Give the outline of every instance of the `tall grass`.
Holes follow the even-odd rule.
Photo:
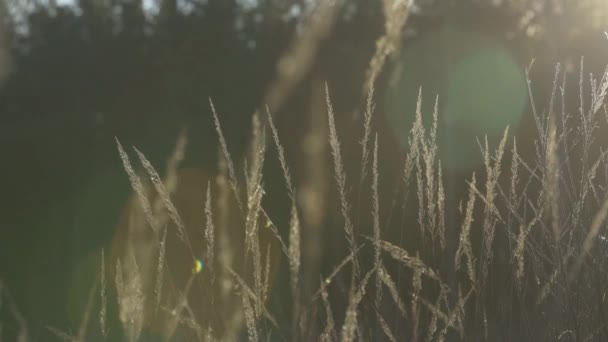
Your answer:
[[[326,235],[339,255],[330,271],[312,274],[303,270],[309,261],[304,256],[308,220],[302,207],[298,178],[293,178],[284,146],[269,109],[266,116],[253,115],[251,144],[245,161],[232,160],[215,105],[209,100],[219,143],[220,165],[214,184],[208,181],[198,227],[188,227],[173,199],[187,140],[181,133],[163,179],[141,150],[133,149],[144,173],[138,173],[126,150],[117,139],[117,149],[138,204],[125,246],[113,266],[102,262],[99,279],[99,316],[102,335],[107,336],[107,301],[116,300],[124,340],[141,341],[143,332],[156,323],[165,341],[183,338],[200,341],[247,339],[253,341],[274,339],[287,340],[391,340],[433,341],[456,340],[608,340],[606,251],[608,207],[608,152],[593,141],[607,112],[603,103],[608,92],[608,70],[600,77],[584,78],[584,62],[580,66],[580,113],[568,113],[565,104],[566,74],[558,67],[546,111],[539,111],[528,79],[532,115],[538,133],[534,141],[534,157],[527,161],[521,154],[507,127],[494,149],[486,138],[479,142],[484,168],[462,181],[467,190],[460,201],[444,187],[444,169],[438,155],[440,100],[436,98],[430,128],[423,125],[421,88],[399,182],[393,186],[405,189],[395,208],[412,208],[418,217],[400,228],[398,240],[383,232],[388,223],[389,203],[382,200],[380,183],[390,181],[382,176],[381,154],[385,153],[375,125],[373,85],[386,58],[392,51],[407,17],[406,9],[391,17],[391,6],[405,6],[406,1],[383,2],[387,18],[386,35],[379,41],[364,88],[368,95],[363,120],[359,182],[347,170],[329,86],[325,86],[325,120],[329,135],[322,140],[330,148],[339,228],[328,224]],[[276,226],[264,205],[264,169],[270,136],[276,150],[289,202],[288,225]],[[165,257],[168,241],[177,241],[190,257],[193,266],[203,254],[206,271],[178,280]],[[291,305],[287,327],[268,307],[273,287],[288,286]],[[264,234],[271,236],[286,263],[289,284],[273,283],[273,245],[262,243]],[[321,39],[336,9],[329,6],[320,29],[306,39]],[[210,290],[204,302],[190,302],[192,288]],[[115,298],[111,298],[105,283],[114,268]],[[353,208],[370,215],[370,222],[354,218]],[[195,313],[198,305],[218,320]],[[319,284],[316,291],[304,291],[305,284]],[[196,248],[194,241],[205,241],[204,253]],[[371,190],[370,202],[363,201],[364,189]],[[448,210],[458,208],[459,214],[446,219]],[[86,332],[82,329],[77,336],[69,339],[85,340]],[[236,221],[238,234],[232,233]]]
[[[527,160],[520,154],[515,136],[510,140],[508,126],[493,152],[487,137],[479,143],[484,171],[471,173],[462,200],[446,202],[453,195],[446,190],[437,141],[440,101],[435,101],[431,127],[423,127],[421,89],[399,183],[405,190],[400,200],[409,203],[418,216],[413,225],[402,227],[402,237],[415,242],[386,241],[384,230],[389,203],[381,196],[379,183],[390,181],[382,177],[380,157],[383,152],[374,123],[373,87],[369,90],[362,125],[359,181],[354,187],[359,199],[352,196],[328,86],[326,92],[327,141],[332,155],[337,208],[343,229],[330,228],[329,236],[342,235],[345,250],[330,272],[312,275],[320,285],[311,294],[302,290],[310,275],[302,269],[306,218],[300,208],[297,179],[293,178],[278,129],[268,108],[266,116],[253,116],[253,133],[247,160],[240,163],[232,160],[216,109],[210,101],[219,141],[221,161],[214,187],[208,180],[201,209],[202,224],[195,238],[172,198],[179,181],[180,162],[184,157],[186,134],[181,133],[163,179],[141,150],[133,149],[143,172],[138,173],[126,150],[117,139],[117,150],[138,202],[125,248],[114,264],[108,266],[103,251],[95,290],[99,289],[98,303],[91,297],[76,337],[51,328],[55,334],[69,340],[86,341],[90,312],[98,308],[100,336],[108,336],[109,321],[119,320],[125,341],[140,341],[151,324],[160,324],[162,339],[170,341],[179,336],[198,341],[247,339],[253,341],[277,338],[284,340],[412,340],[416,341],[524,339],[529,340],[601,340],[608,338],[606,292],[608,281],[605,250],[608,201],[608,152],[594,141],[595,133],[604,125],[602,112],[608,115],[603,103],[608,87],[608,70],[599,78],[579,79],[581,93],[586,91],[585,83],[589,81],[591,96],[582,95],[577,119],[566,111],[563,101],[567,77],[558,66],[548,109],[541,115],[530,87],[532,114],[538,133],[533,158]],[[263,205],[268,126],[290,202],[287,227],[275,226]],[[287,327],[267,306],[275,288],[286,284],[274,284],[271,245],[263,246],[259,237],[268,230],[286,261],[292,305]],[[193,265],[202,254],[206,268],[204,275],[194,273],[184,282],[175,278],[165,256],[168,239],[176,238],[191,257]],[[200,286],[202,278],[218,290],[203,304],[189,301],[189,291]],[[200,319],[192,308],[197,305],[219,306],[208,310],[223,315],[220,323]],[[229,230],[232,215],[240,217],[243,241],[237,243]],[[358,210],[367,210],[371,221],[354,219],[352,209],[356,200]],[[112,300],[118,304],[118,317],[110,317],[107,307]],[[460,209],[454,220],[446,220],[447,207]],[[361,201],[364,186],[371,190],[370,202]],[[196,249],[192,239],[204,240],[204,253]],[[108,289],[108,277],[113,275],[114,289]]]
[[[472,173],[459,222],[446,222],[446,194],[437,142],[439,102],[435,102],[432,126],[427,130],[422,123],[421,99],[416,110],[416,119],[410,133],[410,148],[406,156],[401,181],[408,185],[414,179],[415,193],[404,192],[417,198],[417,226],[418,234],[407,236],[419,240],[420,249],[409,251],[401,242],[383,240],[381,224],[384,210],[379,192],[380,173],[379,158],[382,148],[373,127],[373,99],[370,91],[363,126],[360,185],[371,186],[371,231],[362,226],[355,229],[338,131],[328,89],[326,93],[329,142],[333,158],[337,198],[347,250],[346,255],[322,281],[316,293],[303,298],[301,276],[301,228],[296,182],[292,178],[286,155],[270,113],[266,116],[283,174],[286,191],[291,201],[289,227],[280,228],[267,221],[280,243],[288,268],[293,308],[289,330],[280,327],[265,306],[270,292],[270,252],[260,251],[258,217],[268,217],[263,206],[263,166],[266,147],[265,130],[259,116],[254,116],[253,137],[242,185],[228,151],[215,110],[214,115],[222,152],[225,158],[232,195],[241,198],[245,237],[245,274],[239,274],[228,264],[220,263],[210,276],[219,277],[223,266],[239,285],[242,310],[221,335],[205,326],[196,328],[207,333],[196,335],[199,340],[236,338],[243,327],[249,340],[259,340],[277,336],[289,340],[312,339],[345,341],[374,339],[401,340],[493,340],[500,338],[598,340],[608,336],[605,324],[605,290],[608,278],[603,269],[607,257],[600,245],[605,243],[605,223],[608,213],[606,178],[599,182],[597,174],[608,174],[607,152],[593,143],[592,128],[601,125],[597,111],[603,109],[604,75],[580,121],[570,121],[556,114],[554,103],[564,95],[555,89],[546,116],[542,117],[534,110],[538,131],[536,160],[527,161],[519,154],[515,138],[509,140],[508,127],[492,153],[487,137],[480,145],[485,169],[481,176]],[[143,292],[137,264],[132,256],[117,263],[116,284],[124,333],[128,340],[137,340],[143,328]],[[177,234],[185,245],[178,209],[171,204],[169,192],[142,153],[135,150],[164,206],[166,214],[179,230],[164,234]],[[213,196],[208,187],[202,209],[207,221],[203,236],[210,246],[214,245]],[[136,194],[148,192],[128,161],[125,150],[117,145]],[[459,238],[453,251],[448,248],[446,229],[457,229]],[[578,149],[584,150],[582,164],[577,165],[563,153]],[[350,286],[344,291],[338,291],[337,279],[350,279]],[[178,321],[173,329],[192,329],[196,325]],[[140,198],[144,213],[153,206]],[[215,257],[211,247],[205,255],[209,260]],[[150,216],[150,229],[160,229]],[[366,177],[371,155],[371,180]],[[504,160],[510,158],[510,168],[503,167]],[[286,245],[282,232],[289,234]],[[404,274],[395,280],[397,270]],[[556,79],[564,75],[558,69]]]

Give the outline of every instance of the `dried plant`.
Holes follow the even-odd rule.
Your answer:
[[[380,274],[382,283],[386,286],[392,298],[403,318],[407,319],[408,316],[406,311],[404,302],[401,298],[399,294],[399,290],[398,290],[396,285],[391,276],[383,265],[380,265],[381,269]]]
[[[368,146],[372,128],[371,123],[375,106],[373,102],[374,90],[372,86],[368,92],[366,108],[364,116],[364,132],[363,137],[361,143],[362,148],[361,155],[361,173],[360,182],[362,183],[366,176],[367,172],[367,166],[369,158],[369,146]]]
[[[472,246],[470,240],[470,231],[473,221],[473,213],[475,201],[476,198],[474,189],[476,182],[475,174],[473,174],[470,187],[468,200],[466,207],[466,212],[460,232],[459,245],[455,257],[455,269],[458,270],[461,264],[461,259],[463,255],[467,257],[467,270],[470,282],[474,287],[477,282],[475,271],[475,258],[472,250]]]
[[[276,110],[281,107],[295,87],[306,75],[311,68],[322,43],[330,33],[335,24],[338,17],[344,1],[340,0],[336,1],[323,1],[318,3],[313,13],[308,17],[303,29],[303,33],[298,37],[294,38],[291,44],[287,50],[281,57],[277,64],[277,76],[270,86],[265,95],[264,103],[274,110]]]
[[[133,189],[137,195],[142,210],[143,210],[145,219],[150,227],[156,233],[160,232],[153,214],[152,208],[149,201],[147,192],[140,178],[136,173],[130,163],[129,158],[127,154],[116,137],[116,142],[123,165],[123,167],[127,173]]]
[[[383,10],[385,18],[385,34],[376,41],[376,50],[370,62],[366,75],[366,79],[363,90],[365,94],[371,89],[377,78],[383,68],[387,58],[396,51],[400,44],[402,30],[408,18],[413,1],[407,0],[383,0]]]
[[[100,281],[100,302],[101,302],[99,315],[100,325],[101,331],[104,337],[107,336],[107,302],[106,281],[105,258],[104,248],[101,252],[101,258]]]
[[[373,181],[372,185],[373,207],[373,213],[374,221],[373,225],[374,241],[374,266],[376,270],[376,306],[379,307],[382,298],[381,275],[381,251],[379,242],[380,240],[380,214],[378,188],[378,141],[377,134],[374,141],[373,164]]]
[[[169,191],[166,188],[158,173],[144,155],[143,153],[136,148],[134,149],[140,160],[142,165],[146,171],[159,196],[168,212],[169,216],[177,228],[178,237],[188,244],[185,228],[180,216],[171,200]]]
[[[141,151],[133,149],[149,181],[137,173],[121,143],[116,138],[117,150],[139,206],[132,213],[125,249],[117,253],[114,277],[119,320],[126,341],[139,341],[151,320],[166,314],[161,333],[166,340],[177,338],[179,328],[188,331],[196,341],[235,340],[246,333],[249,341],[269,339],[292,340],[352,341],[379,338],[394,341],[406,336],[413,341],[492,340],[507,332],[510,339],[606,339],[606,285],[606,221],[608,217],[608,152],[595,141],[600,125],[597,115],[608,96],[608,67],[600,78],[584,77],[582,59],[579,82],[580,102],[576,119],[565,104],[566,72],[557,66],[547,109],[538,111],[529,77],[528,92],[537,137],[530,149],[532,161],[516,138],[507,152],[508,126],[493,148],[487,135],[479,141],[484,170],[471,173],[462,198],[454,200],[453,173],[441,162],[438,132],[441,127],[439,97],[435,99],[430,125],[424,125],[421,88],[397,185],[383,175],[382,153],[375,124],[374,85],[389,56],[396,53],[403,28],[411,11],[412,1],[384,0],[385,32],[378,40],[363,85],[367,97],[362,124],[363,134],[355,150],[359,181],[350,184],[348,137],[340,135],[327,84],[322,99],[328,113],[311,137],[325,143],[310,154],[321,169],[310,178],[334,171],[336,201],[343,230],[338,231],[339,238],[346,238],[346,250],[331,246],[327,258],[338,257],[324,270],[307,250],[309,242],[320,243],[336,230],[322,231],[324,217],[319,213],[330,197],[322,180],[315,186],[300,181],[299,169],[290,170],[287,155],[269,109],[279,108],[295,85],[303,79],[322,41],[332,27],[342,2],[321,2],[302,35],[280,61],[277,78],[266,94],[269,137],[258,113],[254,114],[247,158],[234,162],[212,100],[210,105],[219,142],[219,162],[215,182],[207,178],[203,202],[198,204],[197,234],[188,237],[189,223],[174,200],[187,141],[184,129],[168,162],[164,180]],[[273,136],[290,209],[275,225],[265,205],[266,142]],[[274,247],[285,255],[284,284],[291,291],[291,325],[274,318],[275,294],[273,284],[278,263]],[[174,282],[169,255],[174,237],[194,263],[202,256],[206,267],[187,274],[188,282]],[[90,293],[94,299],[100,285],[99,325],[103,336],[109,336],[108,297],[105,254],[102,250],[100,274]],[[77,336],[53,330],[58,337],[73,341],[85,341],[92,300],[88,303]],[[402,210],[401,241],[393,241],[392,209]],[[397,187],[392,204],[382,198],[380,185]],[[194,313],[203,306],[205,315],[218,316],[216,325],[208,324]],[[200,301],[192,300],[191,289],[209,291],[213,294]],[[333,171],[322,162],[328,148],[332,155]],[[511,162],[503,178],[503,158],[510,153]],[[375,291],[366,297],[368,284],[373,276]],[[268,235],[276,245],[264,245],[263,236]],[[316,293],[312,287],[320,275],[321,281]],[[351,193],[364,194],[353,203]],[[5,295],[0,281],[0,300]],[[337,319],[344,320],[337,332]],[[454,215],[459,200],[460,215]]]
[[[162,299],[162,294],[164,278],[165,262],[166,259],[165,254],[166,248],[165,250],[167,235],[167,228],[163,228],[163,235],[161,241],[160,239],[159,248],[156,277],[155,286],[155,314],[158,314],[158,310]]]
[[[377,314],[377,318],[380,324],[382,330],[388,340],[392,342],[396,342],[397,340],[394,335],[390,328],[382,316],[378,313]]]
[[[215,276],[214,270],[215,258],[214,250],[215,252],[215,226],[213,220],[212,202],[211,195],[211,185],[208,181],[206,194],[205,209],[206,224],[204,232],[204,237],[207,243],[206,250],[206,260],[207,266],[212,277],[212,283]]]
[[[119,259],[116,266],[116,278],[115,278],[119,308],[119,318],[122,324],[127,340],[131,342],[139,341],[143,327],[145,298],[142,287],[143,286],[141,276],[135,259],[135,255],[132,253],[121,262]]]
[[[366,286],[369,279],[371,275],[375,273],[375,267],[366,273],[356,290],[351,293],[349,300],[348,306],[346,312],[346,318],[341,330],[341,341],[346,342],[353,341],[355,333],[357,326],[357,307],[363,298],[366,292]]]
[[[320,337],[320,341],[333,341],[337,340],[337,337],[335,329],[335,323],[333,318],[333,314],[331,308],[328,298],[328,294],[324,285],[321,281],[321,293],[326,314],[326,324],[324,329]]]
[[[292,203],[291,215],[290,219],[289,252],[289,257],[290,277],[292,291],[292,295],[296,298],[296,294],[299,287],[299,273],[301,261],[300,246],[300,224],[297,209],[295,203]]]
[[[226,141],[224,137],[216,110],[214,105],[211,99],[208,99],[212,110],[214,121],[215,127],[218,134],[221,150],[223,154],[224,160],[228,173],[230,186],[231,186],[238,204],[242,211],[244,211],[242,201],[240,197],[240,192],[233,162],[232,162]]]
[[[326,97],[329,127],[329,140],[332,152],[334,163],[334,174],[338,188],[340,199],[341,211],[344,221],[344,228],[351,253],[354,254],[356,249],[356,245],[354,227],[350,217],[350,207],[346,192],[346,174],[344,170],[339,142],[335,122],[333,108],[331,104],[328,85],[326,83]],[[358,262],[356,256],[353,260],[353,274],[355,281],[358,277]]]

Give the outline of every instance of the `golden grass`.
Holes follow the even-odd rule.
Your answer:
[[[598,118],[608,92],[608,68],[599,80],[590,77],[591,97],[585,97],[583,62],[580,71],[580,122],[568,119],[562,102],[561,125],[556,103],[564,98],[565,74],[561,93],[557,91],[562,71],[558,66],[547,110],[541,115],[536,106],[529,78],[528,91],[538,136],[533,145],[536,160],[526,160],[519,152],[515,137],[508,152],[509,130],[508,126],[494,149],[486,138],[480,143],[484,172],[473,172],[467,185],[461,217],[447,215],[456,205],[446,200],[454,194],[444,187],[444,168],[439,158],[440,102],[436,97],[430,128],[423,124],[421,88],[398,186],[404,188],[403,204],[414,188],[416,201],[410,206],[418,218],[401,232],[411,241],[392,241],[382,232],[387,205],[381,200],[380,185],[391,181],[383,177],[379,161],[382,151],[375,128],[374,85],[388,57],[396,52],[402,29],[409,15],[410,1],[384,0],[385,33],[378,41],[362,87],[367,96],[362,124],[359,183],[350,183],[341,142],[329,88],[325,83],[324,104],[327,115],[314,132],[328,131],[326,135],[310,134],[320,145],[311,157],[323,168],[323,152],[330,148],[341,229],[319,230],[322,216],[307,209],[310,199],[303,195],[312,185],[295,177],[269,110],[279,107],[310,66],[320,43],[333,25],[339,6],[321,5],[316,20],[279,63],[279,75],[267,94],[266,121],[256,113],[252,119],[252,135],[246,160],[232,160],[214,103],[209,100],[219,144],[219,168],[214,181],[207,179],[195,237],[175,198],[187,141],[185,130],[180,134],[163,179],[141,151],[133,149],[147,178],[138,173],[117,138],[117,149],[137,202],[124,248],[109,268],[101,254],[99,322],[102,335],[107,337],[110,318],[106,307],[112,293],[106,289],[106,268],[114,269],[114,288],[122,334],[127,341],[139,341],[153,317],[168,317],[162,326],[162,337],[167,341],[185,331],[195,341],[235,341],[245,334],[250,341],[278,338],[288,340],[351,341],[369,336],[395,341],[405,337],[413,341],[484,340],[500,339],[506,330],[513,339],[543,340],[572,335],[576,341],[608,336],[605,324],[606,255],[605,251],[608,204],[608,178],[608,152],[594,144],[594,133],[600,125]],[[267,141],[272,136],[290,206],[286,227],[275,226],[263,205]],[[308,259],[307,242],[334,244],[336,235],[348,243],[329,273],[307,273],[305,267],[318,261]],[[293,304],[291,314],[273,313],[268,306],[273,286],[276,254],[285,254],[288,284]],[[178,283],[167,256],[177,240],[193,263],[199,256],[205,258],[205,279],[187,273],[187,281]],[[370,214],[369,228],[364,220],[353,220],[351,190],[371,190],[371,208],[355,208]],[[200,302],[191,301],[190,290],[210,289],[210,295]],[[84,340],[90,308],[86,311],[77,339]],[[202,306],[217,317],[217,321],[196,315]],[[306,284],[321,278],[317,291],[304,291]],[[503,161],[510,152],[511,164],[505,177]],[[581,162],[577,164],[570,154],[581,150]],[[315,194],[319,207],[326,196]],[[311,231],[318,235],[315,240],[305,238]],[[373,277],[374,291],[368,291],[368,282]]]

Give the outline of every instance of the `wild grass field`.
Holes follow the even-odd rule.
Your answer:
[[[374,88],[386,59],[395,49],[408,12],[387,10],[386,34],[379,39],[362,90],[367,96],[353,137],[344,137],[333,107],[331,85],[325,84],[323,109],[318,114],[326,133],[314,135],[314,143],[327,147],[310,168],[326,169],[333,175],[324,195],[314,191],[315,186],[294,177],[287,141],[291,137],[277,128],[272,111],[261,107],[253,116],[247,154],[242,160],[233,157],[222,126],[221,110],[209,99],[220,149],[218,171],[207,173],[181,166],[192,131],[183,130],[166,165],[152,165],[144,151],[116,140],[116,149],[133,192],[117,229],[112,250],[102,250],[97,272],[77,331],[66,331],[61,327],[47,327],[56,337],[71,341],[242,341],[602,341],[608,339],[607,265],[608,153],[599,138],[608,125],[605,99],[608,92],[608,68],[601,76],[588,75],[582,58],[575,77],[558,63],[549,98],[536,99],[527,68],[528,97],[535,136],[522,144],[507,126],[496,142],[486,136],[475,137],[483,165],[481,172],[472,172],[459,184],[448,186],[439,152],[442,93],[434,103],[423,102],[424,87],[419,89],[416,108],[402,108],[416,118],[409,128],[405,156],[382,148]],[[266,206],[266,183],[278,181],[264,174],[270,162],[280,167],[283,198],[288,212],[276,213]],[[328,27],[322,22],[290,50],[304,70],[310,62],[298,52],[309,50]],[[276,104],[300,75],[297,68],[278,78],[265,100]],[[575,82],[579,90],[578,111],[572,112],[565,102],[567,85]],[[398,181],[383,176],[381,162],[400,160]],[[330,268],[313,258],[319,240],[328,245]],[[314,208],[320,204],[335,214],[327,225],[318,225]],[[20,322],[17,306],[9,300],[0,304],[8,306]],[[356,160],[356,172],[346,165],[347,154]],[[28,340],[24,321],[21,341]],[[382,189],[393,189],[394,193],[382,194]],[[434,108],[426,117],[424,108]]]
[[[118,315],[126,341],[146,340],[142,334],[152,330],[167,340],[233,340],[245,333],[247,340],[394,340],[602,340],[606,333],[605,223],[608,212],[605,183],[608,173],[606,151],[592,139],[608,118],[603,103],[608,87],[607,74],[600,79],[580,80],[582,95],[581,113],[562,112],[560,87],[567,80],[557,66],[554,92],[545,111],[533,113],[539,134],[533,144],[535,159],[523,160],[508,128],[494,149],[480,136],[479,145],[485,168],[483,174],[471,174],[466,183],[468,194],[458,202],[456,222],[446,222],[446,193],[440,160],[437,156],[437,105],[429,128],[424,126],[419,101],[400,180],[405,191],[394,203],[380,203],[378,155],[383,152],[374,129],[373,94],[370,90],[360,141],[360,175],[346,175],[331,100],[331,89],[327,89],[326,115],[333,166],[335,200],[343,219],[330,229],[341,232],[347,252],[331,273],[308,275],[318,280],[315,293],[303,294],[302,226],[297,193],[280,139],[269,112],[255,114],[249,155],[246,163],[235,163],[229,153],[218,116],[214,116],[225,167],[206,187],[206,198],[197,207],[206,224],[188,229],[173,202],[186,136],[180,137],[164,181],[139,149],[125,149],[117,139],[118,150],[136,196],[138,206],[123,249],[111,263],[102,262],[96,297],[83,319],[98,319],[103,334],[109,321],[106,306],[110,300],[118,302]],[[270,147],[277,150],[291,209],[289,227],[277,227],[263,208],[265,153]],[[406,228],[405,240],[416,240],[421,249],[407,250],[403,241],[388,241],[382,235],[389,207],[414,206],[417,211],[416,226]],[[275,287],[290,286],[291,328],[281,327],[266,305]],[[359,207],[349,189],[367,186],[371,191],[370,206]],[[281,264],[289,269],[289,285],[277,283],[275,255],[280,254]],[[165,247],[169,241],[182,247],[183,258],[166,260]],[[188,278],[170,278],[180,263],[193,270]],[[373,216],[371,222],[356,225],[354,207]],[[588,80],[594,85],[589,98],[585,96],[583,87]],[[237,224],[241,233],[234,235],[228,224]],[[129,155],[134,151],[141,166],[136,166]]]

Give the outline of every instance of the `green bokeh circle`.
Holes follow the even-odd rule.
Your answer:
[[[426,127],[430,127],[435,96],[439,96],[439,118],[438,132],[439,154],[445,168],[457,170],[466,170],[478,166],[482,160],[477,139],[483,140],[487,134],[491,143],[501,136],[506,126],[515,127],[520,119],[526,103],[526,84],[522,68],[516,63],[508,50],[502,45],[479,32],[462,30],[450,26],[420,37],[406,46],[399,60],[394,66],[386,96],[386,112],[390,125],[399,141],[407,148],[407,137],[414,120],[418,89],[422,87],[423,120]]]

